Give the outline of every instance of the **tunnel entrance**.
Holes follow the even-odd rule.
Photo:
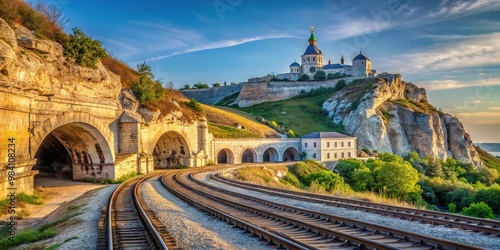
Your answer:
[[[41,171],[39,175],[53,177],[79,180],[87,178],[102,179],[111,178],[113,169],[113,157],[107,142],[98,129],[88,124],[79,122],[74,122],[65,124],[54,129],[46,135],[36,149],[35,154],[36,164],[33,169]]]
[[[247,163],[256,162],[256,154],[253,150],[249,149],[247,149],[243,151],[241,159],[242,159],[242,163]]]
[[[72,179],[72,161],[70,156],[68,152],[62,143],[53,135],[49,134],[43,141],[35,155],[36,160],[37,158],[36,164],[33,168],[33,170],[39,170],[41,176],[55,176],[59,178],[68,179]]]
[[[217,155],[217,164],[234,164],[234,157],[232,152],[228,149],[223,149],[219,151]]]
[[[183,137],[179,134],[175,132],[171,131],[164,134],[160,137],[154,148],[153,153],[154,161],[155,165],[155,169],[176,168],[187,166],[189,166],[190,152],[186,142]]]
[[[286,149],[283,154],[283,161],[296,161],[300,160],[300,156],[298,150],[292,147],[290,147]]]
[[[276,149],[274,148],[267,148],[263,154],[263,162],[275,162],[279,161],[279,155]]]

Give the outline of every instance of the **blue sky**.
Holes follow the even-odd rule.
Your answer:
[[[72,27],[78,27],[90,36],[101,41],[112,55],[133,67],[144,61],[151,65],[156,76],[164,82],[173,82],[176,89],[186,84],[204,83],[243,82],[249,78],[274,73],[288,72],[290,63],[299,60],[307,45],[307,40],[310,34],[310,26],[314,26],[318,47],[322,50],[325,61],[338,62],[342,54],[348,63],[360,50],[372,60],[373,68],[380,72],[402,73],[404,79],[426,89],[432,104],[460,118],[475,142],[500,142],[500,0],[461,0],[419,1],[413,0],[363,1],[295,1],[225,0],[194,1],[142,0],[101,1],[95,0],[45,0],[60,7],[71,20],[66,27],[69,32]]]

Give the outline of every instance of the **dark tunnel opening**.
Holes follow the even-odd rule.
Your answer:
[[[61,142],[53,135],[49,134],[43,141],[36,153],[35,157],[37,160],[36,165],[32,168],[35,170],[40,170],[39,176],[54,176],[59,178],[68,179],[72,179],[72,161],[70,156],[67,150]]]

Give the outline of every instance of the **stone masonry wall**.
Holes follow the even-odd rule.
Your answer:
[[[199,102],[206,104],[213,105],[215,104],[227,96],[229,96],[237,92],[241,91],[242,84],[238,84],[234,85],[230,85],[210,88],[206,89],[188,90],[180,90],[186,97],[195,99]]]

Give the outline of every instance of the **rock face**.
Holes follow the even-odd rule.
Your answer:
[[[425,89],[419,88],[413,84],[402,81],[400,74],[394,74],[352,83],[336,93],[323,104],[323,109],[327,110],[334,122],[344,124],[346,134],[357,136],[358,148],[394,153],[400,155],[406,155],[413,151],[417,152],[422,156],[428,156],[444,159],[448,157],[452,157],[458,160],[472,163],[475,167],[482,167],[483,165],[477,152],[474,147],[470,137],[465,131],[461,122],[456,118],[437,110],[428,103]]]
[[[54,96],[63,98],[85,100],[118,100],[118,96],[121,88],[119,77],[107,71],[101,63],[98,64],[96,69],[87,68],[67,61],[63,55],[63,50],[62,46],[55,42],[38,38],[29,30],[19,25],[13,25],[13,29],[2,19],[0,19],[0,87],[7,88],[13,91],[17,91],[34,93],[39,95]]]

